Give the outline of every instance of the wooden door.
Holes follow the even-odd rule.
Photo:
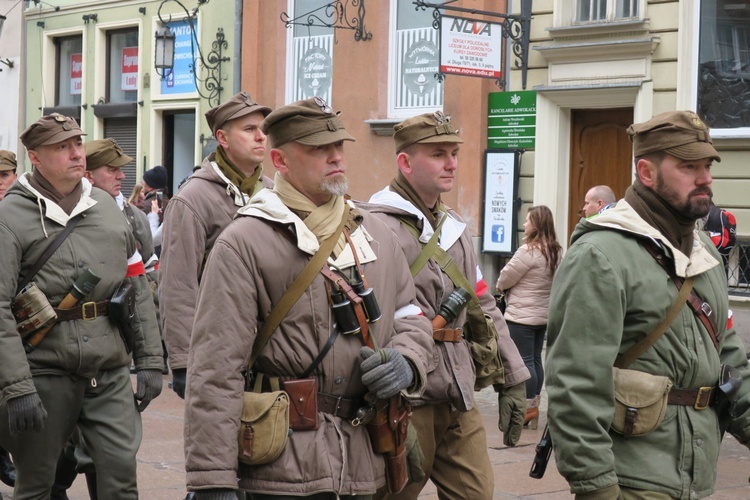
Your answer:
[[[619,109],[573,110],[571,114],[571,148],[569,194],[568,239],[580,218],[586,192],[592,187],[598,185],[607,185],[612,188],[617,199],[623,198],[626,189],[632,182],[632,146],[626,132],[633,119],[633,108]]]

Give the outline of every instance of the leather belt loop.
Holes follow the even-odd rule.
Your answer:
[[[440,328],[433,330],[433,340],[441,342],[450,342],[457,343],[462,341],[463,337],[463,332],[461,328]]]

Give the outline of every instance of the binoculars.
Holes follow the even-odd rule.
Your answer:
[[[336,288],[331,291],[332,311],[336,324],[340,332],[344,334],[355,334],[360,332],[361,328],[354,308],[354,304],[350,301],[340,288]],[[362,300],[362,304],[367,322],[371,324],[376,323],[382,316],[376,297],[372,288],[365,288],[359,271],[355,266],[354,271],[354,278],[351,280],[346,280],[353,290]]]

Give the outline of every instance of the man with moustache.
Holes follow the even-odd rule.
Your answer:
[[[0,267],[4,270],[0,284],[0,385],[2,392],[0,411],[0,444],[13,455],[18,474],[13,498],[48,498],[53,484],[57,460],[71,433],[78,427],[97,470],[99,498],[137,499],[136,458],[142,435],[140,413],[161,391],[162,354],[152,299],[144,273],[143,263],[128,225],[110,194],[95,188],[84,178],[86,162],[81,129],[73,118],[54,113],[38,119],[20,135],[35,171],[22,175],[6,195],[0,215]],[[58,305],[88,268],[100,278],[97,284],[73,308],[55,309],[57,321],[35,349],[25,349],[10,306],[22,278],[27,277],[46,249],[66,228],[70,232],[32,279],[53,307]],[[110,316],[114,309],[109,300],[123,283],[133,286],[135,293],[132,327],[127,335]],[[132,358],[137,369],[137,390],[134,396],[129,371]]]
[[[206,259],[220,233],[232,220],[238,208],[243,207],[256,192],[273,184],[263,173],[263,162],[266,150],[266,136],[260,128],[261,122],[272,110],[254,101],[247,92],[240,92],[224,103],[206,112],[206,120],[219,144],[215,151],[203,160],[201,168],[190,176],[175,196],[171,198],[164,217],[158,293],[161,322],[173,375],[172,388],[180,397],[184,398],[188,350],[193,326],[198,289]]]
[[[706,234],[696,229],[696,221],[707,214],[710,206],[713,161],[720,161],[706,126],[693,111],[667,112],[628,127],[635,159],[636,180],[616,206],[593,218],[580,220],[572,236],[570,247],[556,273],[551,294],[546,365],[550,431],[558,470],[567,480],[577,499],[635,499],[700,498],[713,494],[721,438],[725,429],[746,446],[750,445],[750,383],[737,388],[738,376],[747,379],[750,375],[745,348],[731,325],[731,312],[728,308],[727,281],[720,256]],[[660,401],[667,389],[665,414],[640,431],[637,426],[646,423],[645,403]],[[655,341],[631,351],[634,345],[655,332]],[[738,373],[726,377],[722,365],[732,366]],[[690,295],[678,297],[678,288]]]
[[[259,191],[219,236],[209,257],[202,278],[188,360],[185,424],[185,446],[188,489],[200,500],[233,500],[235,488],[249,492],[252,500],[271,500],[283,498],[366,500],[386,482],[383,456],[374,453],[365,425],[352,424],[368,390],[377,399],[387,399],[403,391],[421,392],[433,356],[429,322],[415,303],[415,291],[398,240],[386,225],[344,198],[347,187],[344,141],[353,141],[338,115],[320,97],[287,104],[268,115],[261,126],[269,137],[271,161],[277,170],[274,188]],[[323,269],[312,269],[313,277],[296,301],[290,301],[289,308],[252,366],[253,376],[308,383],[307,374],[315,381],[317,412],[308,415],[315,427],[293,428],[278,459],[265,465],[238,465],[238,443],[245,371],[256,339],[287,289],[292,289],[313,255],[324,259]],[[360,334],[335,320],[332,305],[343,280],[351,281],[359,276],[366,280],[379,305],[381,319],[359,317]],[[321,247],[334,248],[329,255],[317,255]]]

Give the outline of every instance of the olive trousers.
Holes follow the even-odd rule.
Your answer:
[[[54,482],[56,467],[59,456],[77,426],[94,463],[97,475],[99,498],[116,499],[138,499],[136,475],[136,454],[142,438],[141,418],[136,406],[128,366],[101,372],[92,380],[58,375],[42,375],[34,377],[34,384],[48,414],[42,432],[22,432],[10,437],[7,408],[0,410],[0,445],[9,450],[13,457],[18,473],[13,500],[47,500]]]

